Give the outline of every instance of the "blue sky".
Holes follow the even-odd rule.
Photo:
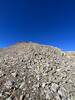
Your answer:
[[[52,45],[60,48],[63,50],[75,50],[75,45],[74,47],[75,41],[75,1],[73,0],[0,0],[0,48],[7,47],[10,45],[14,44],[17,42],[24,41],[28,41],[37,42],[43,44]]]

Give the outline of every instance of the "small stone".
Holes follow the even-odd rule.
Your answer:
[[[49,94],[46,94],[46,99],[49,99],[50,98]]]
[[[56,100],[60,100],[60,99],[59,95],[56,95]]]
[[[2,93],[0,93],[0,97],[2,97]]]
[[[31,98],[28,99],[31,100]]]
[[[3,75],[3,72],[1,70],[0,72],[0,77],[4,76]]]
[[[28,81],[28,83],[31,83],[31,81]]]
[[[62,96],[62,92],[59,90],[58,89],[58,94]]]
[[[24,100],[24,95],[21,95],[20,98],[20,100]]]
[[[75,95],[74,95],[70,98],[73,100],[75,100]]]
[[[73,83],[71,79],[68,80],[69,83]]]
[[[9,79],[9,81],[8,81],[3,85],[8,89],[12,87],[12,83]]]
[[[12,100],[12,98],[10,97],[5,100]]]
[[[56,71],[58,72],[62,69],[58,69]]]
[[[19,88],[22,89],[24,87],[25,83],[26,82],[22,82]]]
[[[29,96],[29,94],[26,94],[27,99]]]
[[[10,95],[10,93],[9,92],[5,92],[5,94]]]
[[[52,83],[51,90],[52,88],[52,91],[56,92],[56,91],[58,87],[59,86],[55,83]]]
[[[13,73],[11,73],[13,77],[16,77],[17,73],[15,72]]]
[[[37,80],[41,79],[39,77],[39,75],[36,76]]]
[[[22,94],[20,97],[20,100],[22,100],[23,96]]]
[[[45,87],[45,83],[42,83],[42,87],[44,88]]]

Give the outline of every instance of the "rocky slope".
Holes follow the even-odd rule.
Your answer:
[[[74,56],[72,57],[71,55],[75,55],[70,53],[70,54],[62,52],[60,49],[51,46],[47,46],[34,43],[19,43],[17,44],[12,46],[8,48],[2,49],[0,51],[0,100],[75,100],[75,58]]]

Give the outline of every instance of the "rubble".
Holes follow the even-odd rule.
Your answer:
[[[75,100],[75,54],[73,51],[72,56],[70,51],[70,53],[61,51],[61,50],[55,47],[42,45],[34,43],[19,43],[17,44],[12,46],[8,48],[4,48],[4,49],[0,51],[0,100]]]

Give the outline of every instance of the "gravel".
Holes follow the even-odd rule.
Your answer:
[[[75,100],[75,53],[64,52],[62,51],[58,48],[51,46],[47,46],[29,42],[30,43],[17,43],[17,44],[7,48],[1,49],[0,54],[0,100]]]

